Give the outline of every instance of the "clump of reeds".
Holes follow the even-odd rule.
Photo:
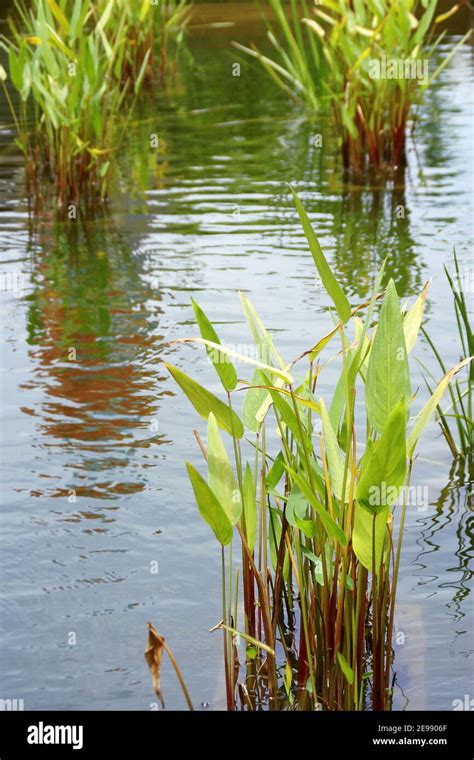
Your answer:
[[[209,525],[221,547],[222,581],[222,620],[216,627],[223,631],[227,708],[269,709],[382,710],[391,709],[394,679],[392,642],[398,577],[406,511],[411,506],[409,486],[418,439],[454,375],[470,362],[467,358],[446,372],[420,413],[408,424],[412,396],[408,356],[416,342],[422,320],[427,287],[406,314],[401,308],[393,280],[382,290],[383,267],[369,301],[352,307],[329,267],[301,202],[294,198],[318,273],[334,306],[334,326],[307,351],[290,362],[282,357],[249,299],[241,292],[241,302],[258,358],[240,354],[220,343],[217,333],[202,309],[192,301],[200,336],[179,341],[203,344],[224,389],[223,401],[175,366],[166,366],[200,416],[207,420],[207,441],[197,434],[204,461],[204,475],[189,461],[186,466],[200,514]],[[326,365],[338,361],[340,378],[326,400],[319,389]],[[235,363],[254,371],[248,379],[239,379]],[[321,356],[338,338],[341,344],[323,364]],[[365,405],[366,422],[361,426],[355,400]],[[235,565],[235,538],[240,542],[241,570]]]
[[[2,68],[0,76],[17,131],[17,142],[24,154],[28,191],[39,205],[49,193],[53,195],[58,208],[67,209],[72,206],[71,215],[77,214],[76,207],[96,210],[107,196],[112,173],[138,93],[154,65],[155,36],[160,29],[162,43],[171,25],[176,25],[183,18],[185,2],[154,5],[150,0],[139,3],[126,0],[33,0],[30,8],[21,0],[16,0],[16,18],[9,18],[10,34],[0,40],[8,55],[10,81],[17,93],[17,98],[11,98],[7,88],[7,74]]]
[[[457,378],[449,387],[450,405],[444,410],[438,405],[437,409],[440,427],[454,456],[464,459],[472,470],[474,424],[473,419],[474,364],[470,363],[461,379]],[[457,255],[454,250],[454,271],[450,272],[445,265],[444,269],[453,298],[454,312],[458,333],[461,358],[469,357],[474,354],[474,339],[471,326],[469,309],[472,309],[472,302],[468,305],[468,298],[472,296],[472,270],[460,271]],[[433,352],[442,371],[446,372],[445,364],[435,344],[425,328],[423,326],[423,332]],[[425,382],[431,392],[432,375],[430,380]]]
[[[145,61],[144,84],[152,85],[158,81],[162,86],[166,86],[168,67],[168,49],[170,38],[181,34],[188,18],[190,7],[189,0],[114,0],[112,11],[112,23],[119,27],[123,22],[126,44],[120,77],[123,83],[130,79],[135,82]],[[99,0],[98,4],[99,8],[106,8],[110,0]]]
[[[87,0],[75,4],[73,14],[67,17],[58,4],[44,0],[35,0],[30,11],[21,1],[17,2],[18,20],[10,19],[10,37],[2,42],[8,53],[10,79],[19,96],[18,104],[12,111],[18,133],[17,143],[24,153],[28,190],[39,200],[45,193],[45,188],[52,185],[57,207],[64,208],[70,204],[95,203],[106,196],[112,164],[113,149],[119,140],[116,118],[124,102],[128,87],[120,87],[113,70],[120,66],[124,55],[123,39],[119,28],[112,32],[109,26],[110,10],[97,17],[94,4]]]
[[[424,92],[444,67],[456,49],[457,45],[433,72],[429,71],[430,59],[444,36],[444,32],[435,36],[434,28],[458,9],[464,2],[459,3],[446,13],[434,17],[438,0],[405,0],[378,0],[374,2],[361,2],[357,0],[322,0],[313,6],[305,1],[290,0],[290,14],[286,14],[284,0],[268,0],[274,24],[268,35],[276,53],[275,58],[263,56],[258,50],[236,45],[241,49],[258,58],[277,83],[295,98],[304,101],[313,113],[319,108],[323,100],[329,99],[341,140],[344,166],[360,174],[369,167],[376,171],[393,170],[404,163],[407,126],[414,105],[419,103]]]

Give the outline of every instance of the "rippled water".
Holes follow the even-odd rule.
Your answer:
[[[0,226],[2,422],[1,431],[2,481],[1,542],[2,598],[0,658],[2,697],[24,698],[25,708],[149,709],[154,697],[143,656],[147,621],[151,619],[172,645],[195,702],[223,707],[220,635],[206,632],[219,620],[219,554],[211,533],[198,516],[184,469],[184,460],[200,461],[192,432],[198,421],[159,363],[169,358],[217,393],[216,378],[199,349],[167,345],[174,338],[194,334],[190,297],[195,296],[229,344],[248,343],[236,290],[248,291],[284,355],[291,359],[329,328],[328,301],[318,282],[285,182],[292,181],[301,193],[324,248],[354,304],[367,293],[383,258],[402,296],[412,296],[432,277],[427,323],[449,366],[460,357],[443,268],[455,245],[463,268],[472,267],[472,70],[470,50],[464,48],[445,71],[420,112],[416,148],[410,143],[408,168],[395,187],[361,187],[344,184],[334,135],[327,117],[306,122],[256,67],[237,57],[228,41],[256,39],[262,32],[254,23],[218,30],[193,30],[180,63],[181,75],[167,97],[149,98],[120,155],[120,174],[108,218],[73,227],[45,215],[35,223],[29,217],[24,195],[22,164],[9,128],[1,130]],[[469,693],[473,679],[472,638],[473,611],[469,566],[472,555],[472,511],[469,477],[453,470],[449,452],[433,422],[425,438],[413,482],[428,487],[430,507],[408,516],[399,588],[396,707],[451,709],[453,700]],[[166,707],[184,706],[175,679],[166,664],[163,679]],[[420,342],[416,356],[435,370],[429,350]],[[320,390],[328,394],[335,376],[329,371]],[[241,77],[232,77],[232,63],[241,60]],[[159,135],[158,151],[149,149],[151,134]],[[323,149],[315,147],[314,135],[323,134]],[[412,381],[424,393],[420,370]],[[3,101],[1,121],[9,122]]]

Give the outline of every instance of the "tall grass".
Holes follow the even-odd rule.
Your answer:
[[[294,199],[318,273],[334,306],[333,326],[306,351],[291,362],[282,357],[248,297],[240,293],[242,307],[252,337],[255,353],[240,354],[222,344],[212,324],[198,304],[192,301],[200,336],[176,341],[203,345],[224,389],[223,401],[175,366],[167,364],[167,369],[207,425],[207,441],[196,431],[204,462],[205,476],[189,461],[186,466],[198,508],[220,545],[222,573],[222,620],[216,627],[223,631],[227,708],[259,709],[390,710],[394,680],[392,643],[398,578],[406,512],[411,506],[409,486],[418,439],[454,374],[469,363],[467,359],[446,372],[421,412],[409,423],[409,409],[412,398],[408,356],[416,342],[422,320],[426,288],[406,314],[402,312],[393,280],[382,290],[383,267],[370,300],[352,307],[329,267],[298,196]],[[339,379],[326,399],[320,390],[328,363],[340,365]],[[235,545],[238,541],[241,562],[235,563]],[[238,379],[245,368],[252,371],[245,379]],[[245,644],[244,659],[238,641]],[[331,353],[323,362],[322,351]]]
[[[10,36],[1,38],[0,43],[8,54],[10,80],[19,97],[12,99],[6,85],[7,74],[2,69],[0,76],[17,130],[17,142],[24,154],[28,191],[40,204],[51,191],[59,208],[64,209],[71,204],[91,210],[107,197],[111,177],[137,96],[145,80],[155,68],[164,76],[166,57],[163,51],[161,68],[154,65],[155,35],[160,30],[162,51],[170,25],[177,25],[183,18],[185,2],[154,5],[150,0],[140,3],[122,0],[33,0],[30,8],[21,0],[16,0],[16,18],[9,18]]]
[[[456,378],[455,382],[449,386],[450,404],[444,411],[439,405],[437,409],[440,427],[454,456],[467,460],[468,470],[472,470],[473,460],[473,439],[474,433],[473,408],[474,366],[472,362],[464,374],[464,379]],[[472,303],[468,305],[469,296],[465,291],[465,279],[460,269],[455,250],[453,260],[455,271],[451,272],[444,266],[445,273],[452,295],[461,358],[472,356],[474,352],[474,338],[471,327],[469,310],[472,309]],[[446,371],[444,362],[434,342],[423,326],[423,333],[431,348],[442,371]],[[426,381],[428,388],[431,392],[432,375],[431,379]],[[472,286],[469,281],[468,287]]]
[[[111,22],[119,28],[124,18],[124,31],[126,39],[125,53],[120,74],[123,83],[130,79],[135,83],[145,60],[145,70],[144,83],[150,85],[160,82],[161,86],[166,85],[169,66],[168,59],[168,48],[171,37],[180,39],[189,14],[190,6],[189,0],[162,0],[158,2],[151,0],[114,0],[111,11]],[[100,0],[97,4],[100,11],[105,11],[111,0]]]
[[[128,86],[121,87],[115,75],[123,62],[124,46],[120,28],[110,31],[107,13],[97,16],[93,1],[84,0],[75,4],[73,14],[67,18],[60,7],[45,0],[35,0],[31,10],[19,0],[16,4],[19,20],[10,19],[11,37],[1,42],[8,52],[10,79],[19,96],[19,104],[11,108],[18,132],[17,141],[25,156],[28,190],[42,200],[46,180],[53,184],[55,200],[59,208],[82,202],[95,203],[106,196],[112,163],[113,147],[119,142],[116,118],[125,102]]]
[[[414,106],[420,102],[424,92],[444,67],[458,46],[449,53],[435,71],[429,72],[429,61],[446,33],[434,34],[435,27],[457,10],[464,2],[459,3],[446,13],[435,17],[437,0],[367,0],[322,0],[314,5],[303,0],[290,0],[288,14],[283,0],[268,0],[273,22],[267,35],[275,50],[274,58],[262,55],[258,50],[240,45],[236,47],[258,58],[275,81],[293,97],[304,102],[312,112],[318,111],[324,99],[329,99],[337,128],[340,134],[344,166],[360,174],[370,166],[377,172],[395,169],[404,162],[407,125]]]

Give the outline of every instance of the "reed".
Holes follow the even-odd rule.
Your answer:
[[[454,456],[466,460],[468,467],[468,472],[472,472],[473,460],[473,403],[474,367],[472,363],[466,369],[462,376],[449,386],[450,404],[444,411],[439,404],[437,410],[439,423],[444,436]],[[472,356],[474,352],[474,339],[470,322],[469,308],[472,308],[472,303],[468,305],[468,296],[466,292],[466,279],[468,288],[472,288],[472,270],[461,272],[455,250],[453,256],[453,271],[451,272],[444,266],[445,274],[452,294],[455,320],[459,341],[459,351],[461,358]],[[426,329],[422,327],[423,333],[442,371],[446,371],[444,362],[434,342]],[[427,386],[430,391],[433,379],[432,373],[427,373],[430,377],[425,379]]]
[[[169,70],[168,51],[171,40],[181,40],[183,30],[188,19],[191,6],[188,0],[114,0],[111,10],[111,23],[118,29],[123,24],[126,42],[120,77],[123,84],[129,80],[134,83],[140,75],[142,67],[145,63],[144,85],[153,86],[158,82],[162,87],[166,86]],[[111,0],[100,0],[97,4],[100,12],[104,12]]]
[[[10,35],[0,39],[0,43],[8,54],[9,78],[16,93],[15,99],[11,96],[6,84],[7,74],[2,68],[0,76],[17,131],[17,142],[25,157],[27,190],[39,207],[52,195],[58,208],[75,215],[78,209],[96,211],[107,197],[112,175],[137,97],[145,81],[153,79],[151,72],[159,70],[162,80],[165,75],[167,38],[170,30],[183,22],[187,5],[184,1],[155,4],[150,0],[141,3],[123,0],[33,0],[29,9],[23,0],[16,0],[16,17],[9,19]],[[161,65],[155,65],[154,56],[160,49]]]
[[[382,290],[383,266],[370,299],[354,307],[347,298],[328,265],[303,206],[295,194],[295,202],[318,273],[334,307],[334,325],[305,352],[290,362],[283,358],[247,295],[239,294],[256,353],[240,354],[222,344],[211,322],[196,302],[192,304],[201,336],[176,340],[176,344],[203,344],[222,385],[225,401],[217,397],[177,367],[167,363],[167,369],[207,426],[207,442],[195,431],[203,457],[206,477],[191,463],[186,465],[198,509],[220,544],[222,575],[222,621],[215,627],[222,631],[228,709],[261,709],[388,710],[392,704],[394,676],[392,644],[397,587],[406,511],[411,507],[409,485],[419,438],[454,375],[470,362],[467,358],[446,373],[419,414],[408,423],[412,397],[408,356],[416,342],[422,320],[426,287],[409,310],[402,311],[393,280]],[[339,380],[326,400],[320,389],[328,363],[340,365]],[[235,365],[252,370],[247,379],[240,379]],[[245,644],[245,671],[240,660],[239,641]],[[363,401],[365,415],[358,412]]]
[[[434,34],[438,25],[464,5],[463,1],[454,6],[446,13],[435,16],[437,0],[368,0],[322,0],[313,6],[305,1],[290,0],[288,14],[283,0],[267,0],[273,21],[267,34],[275,52],[273,58],[261,54],[258,50],[237,44],[238,48],[259,59],[274,80],[294,98],[304,102],[313,114],[328,99],[340,137],[344,166],[360,175],[369,168],[377,172],[392,172],[405,162],[405,146],[408,122],[425,91],[444,68],[458,47],[465,42],[470,32],[446,55],[434,72],[429,72],[430,60],[446,33]]]
[[[67,18],[61,6],[49,0],[35,0],[30,10],[19,0],[16,4],[18,20],[10,19],[10,38],[1,40],[8,53],[10,79],[18,95],[17,106],[10,102],[18,134],[17,142],[24,154],[28,191],[41,203],[52,192],[58,207],[92,205],[106,197],[112,165],[113,147],[120,142],[116,118],[124,103],[128,88],[120,86],[113,71],[121,65],[125,51],[120,31],[111,34],[107,12],[97,17],[94,4],[89,0],[74,3],[74,13]]]

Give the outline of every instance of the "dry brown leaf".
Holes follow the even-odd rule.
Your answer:
[[[147,647],[144,654],[152,675],[153,686],[156,694],[163,708],[165,707],[160,685],[160,673],[165,640],[156,630],[151,623],[148,623],[148,640]]]

